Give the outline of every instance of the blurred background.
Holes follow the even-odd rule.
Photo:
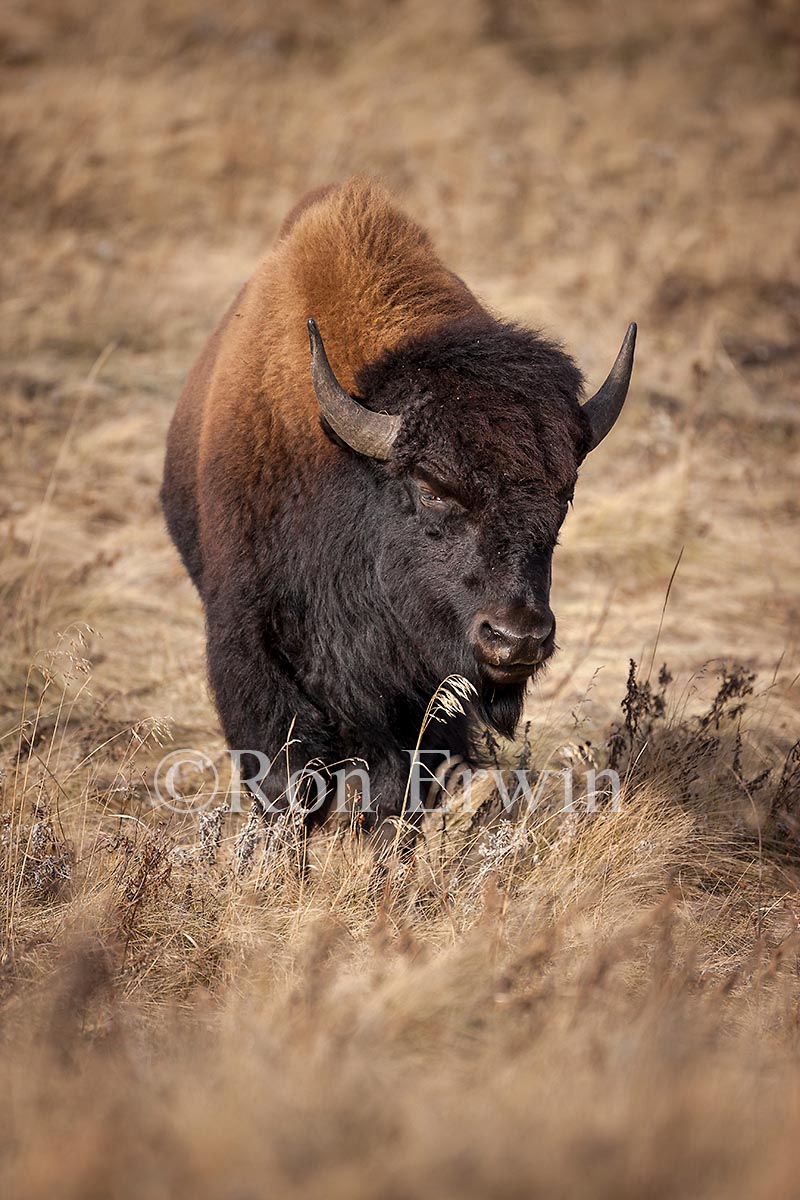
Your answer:
[[[109,722],[168,714],[192,738],[218,736],[205,691],[201,610],[163,529],[157,501],[165,431],[184,376],[217,316],[267,248],[285,212],[306,189],[362,171],[379,175],[431,232],[444,258],[494,310],[561,338],[595,386],[606,373],[629,319],[641,325],[637,369],[623,422],[587,466],[557,559],[554,594],[563,651],[530,707],[561,728],[581,698],[604,718],[621,695],[630,657],[650,663],[671,573],[682,551],[655,655],[693,684],[715,660],[733,657],[767,676],[793,718],[800,549],[798,538],[798,384],[800,380],[800,226],[798,222],[800,23],[793,0],[693,0],[689,3],[511,0],[304,0],[265,2],[7,0],[0,15],[2,188],[0,575],[4,611],[0,711],[16,713],[30,659],[73,622],[89,623],[94,695]]]

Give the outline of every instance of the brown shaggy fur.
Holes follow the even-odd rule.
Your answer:
[[[270,427],[277,421],[293,432],[313,470],[335,450],[320,428],[318,407],[311,381],[306,320],[314,315],[323,335],[329,360],[342,386],[352,391],[359,370],[410,336],[481,310],[469,289],[438,260],[427,232],[395,206],[385,190],[367,178],[356,177],[339,186],[319,188],[305,196],[286,217],[277,241],[218,325],[189,377],[179,401],[170,434],[168,455],[178,473],[172,485],[195,496],[198,474],[212,457],[225,456],[231,469],[241,469],[243,485],[259,470],[259,455],[270,439]],[[196,518],[199,526],[215,526],[217,519],[202,504]],[[224,570],[224,555],[215,560]]]
[[[239,413],[248,408],[256,430],[264,416],[259,399],[269,395],[272,412],[282,414],[291,426],[318,429],[318,408],[311,382],[306,321],[310,315],[317,320],[333,370],[344,388],[353,391],[358,370],[410,336],[480,309],[472,294],[437,258],[427,232],[394,205],[386,192],[369,179],[355,178],[339,187],[321,188],[301,200],[284,223],[279,240],[249,281],[234,309],[235,331],[229,337],[211,380],[202,442],[214,437],[216,404],[225,403]],[[237,388],[233,395],[227,386],[227,363],[234,366]],[[320,446],[326,445],[322,433],[317,433]]]

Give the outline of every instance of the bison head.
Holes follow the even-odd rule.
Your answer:
[[[581,406],[582,376],[573,361],[555,345],[526,330],[502,324],[482,313],[408,340],[359,372],[355,397],[338,385],[315,321],[309,321],[313,382],[328,434],[345,449],[356,451],[363,468],[364,507],[380,515],[373,528],[376,578],[384,599],[422,660],[430,666],[433,685],[455,671],[473,680],[483,696],[488,717],[501,732],[510,732],[518,719],[525,685],[554,651],[556,623],[550,604],[551,563],[559,532],[570,505],[581,460],[608,434],[623,406],[632,370],[636,327],[631,325],[607,381],[593,397]]]

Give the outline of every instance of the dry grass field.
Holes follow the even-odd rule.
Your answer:
[[[800,536],[800,15],[793,0],[524,1],[498,0],[228,0],[7,0],[0,13],[1,258],[0,326],[0,1195],[9,1199],[202,1198],[740,1197],[774,1200],[798,1195],[800,1098]],[[204,681],[202,611],[163,528],[157,501],[165,432],[183,378],[211,326],[303,190],[357,172],[379,174],[430,229],[447,261],[494,309],[560,336],[596,384],[632,318],[641,325],[637,369],[623,420],[585,469],[556,561],[554,603],[563,651],[530,696],[528,744],[518,751],[536,766],[616,761],[625,779],[620,810],[560,812],[556,795],[516,821],[458,812],[430,819],[414,859],[382,860],[344,827],[313,837],[306,871],[291,823],[265,834],[243,815],[174,815],[152,802],[152,768],[171,746],[225,755]]]

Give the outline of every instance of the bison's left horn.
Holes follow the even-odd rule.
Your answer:
[[[384,461],[389,458],[402,421],[400,417],[372,411],[353,399],[338,382],[328,360],[321,335],[315,320],[307,320],[311,351],[311,372],[314,389],[323,415],[332,429],[347,445],[360,454]]]
[[[610,431],[620,414],[628,391],[633,365],[637,328],[636,323],[631,323],[610,373],[598,391],[582,407],[589,420],[592,439],[590,449],[594,449]]]

